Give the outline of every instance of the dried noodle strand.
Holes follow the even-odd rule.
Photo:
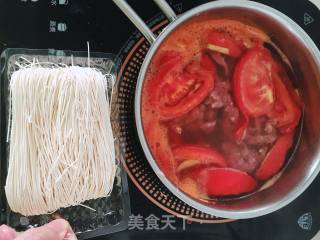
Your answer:
[[[18,212],[26,216],[44,214],[55,211],[59,208],[78,205],[89,199],[95,199],[108,196],[112,189],[116,168],[114,141],[111,124],[109,99],[106,93],[106,77],[100,72],[92,68],[75,66],[63,67],[52,64],[46,67],[34,59],[19,70],[13,73],[10,82],[10,105],[9,130],[10,148],[8,174],[5,189],[9,205],[14,212]]]

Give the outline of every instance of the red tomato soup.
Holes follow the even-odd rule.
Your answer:
[[[280,60],[265,47],[270,41],[268,36],[258,29],[233,20],[223,19],[217,20],[207,19],[186,23],[173,32],[162,44],[150,63],[142,92],[142,118],[145,135],[152,153],[160,168],[168,178],[182,190],[193,197],[207,200],[225,197],[247,194],[256,190],[266,181],[279,172],[285,163],[287,154],[293,144],[294,134],[301,118],[301,107],[298,91],[292,86],[287,69]]]

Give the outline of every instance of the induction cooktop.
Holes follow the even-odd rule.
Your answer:
[[[91,51],[98,52],[114,53],[118,55],[119,81],[131,57],[134,48],[143,38],[133,25],[111,1],[87,0],[49,0],[45,1],[33,0],[0,0],[0,52],[7,48],[19,48],[69,50],[86,51],[86,41],[90,42]],[[142,194],[138,183],[129,181],[132,214],[129,220],[129,230],[103,237],[96,238],[96,240],[109,239],[139,239],[143,238],[162,239],[193,239],[197,238],[203,240],[209,239],[228,240],[267,240],[271,239],[282,240],[310,240],[320,231],[320,176],[318,176],[308,189],[301,196],[284,208],[266,216],[247,220],[231,221],[222,221],[217,224],[200,222],[195,219],[185,220],[176,217],[167,209],[154,204],[146,193]],[[315,5],[306,0],[257,0],[286,14],[300,25],[320,48],[320,11]],[[128,0],[128,2],[149,25],[155,28],[162,24],[166,24],[166,18],[152,1],[142,0]],[[173,0],[168,2],[178,15],[189,9],[210,1],[198,0]],[[138,140],[133,138],[132,143],[134,147],[141,150]],[[146,54],[147,46],[139,52],[142,60]],[[135,129],[130,127],[133,137]],[[64,52],[55,51],[60,55]]]

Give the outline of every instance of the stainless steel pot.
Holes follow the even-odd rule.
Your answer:
[[[314,180],[320,170],[320,115],[318,106],[320,102],[320,51],[302,28],[284,14],[272,8],[259,3],[242,0],[226,0],[210,2],[190,10],[177,18],[165,1],[159,0],[154,0],[172,22],[157,38],[153,34],[143,22],[123,0],[113,0],[141,31],[152,45],[144,60],[137,83],[135,102],[135,116],[138,133],[145,155],[156,174],[169,190],[182,200],[193,207],[212,215],[227,218],[238,219],[258,217],[275,211],[290,203],[302,193]],[[274,185],[249,197],[228,202],[221,202],[214,205],[207,205],[188,196],[178,189],[173,183],[169,181],[158,166],[147,143],[144,133],[141,116],[141,93],[146,73],[152,58],[161,44],[176,28],[192,18],[196,18],[203,13],[211,14],[213,18],[230,18],[254,25],[266,32],[271,37],[273,42],[281,49],[290,60],[294,71],[297,77],[299,86],[305,106],[304,123],[301,136],[301,141],[292,161],[286,168],[284,173]]]

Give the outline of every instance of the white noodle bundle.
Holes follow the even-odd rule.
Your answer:
[[[106,92],[106,78],[102,73],[94,69],[74,66],[68,67],[45,68],[35,64],[19,70],[13,73],[10,84],[11,102],[11,112],[12,122],[10,136],[10,149],[8,173],[5,190],[9,205],[14,212],[18,212],[26,216],[44,214],[55,211],[60,208],[77,205],[87,200],[105,197],[111,192],[116,170],[114,142],[110,117],[110,104]]]

